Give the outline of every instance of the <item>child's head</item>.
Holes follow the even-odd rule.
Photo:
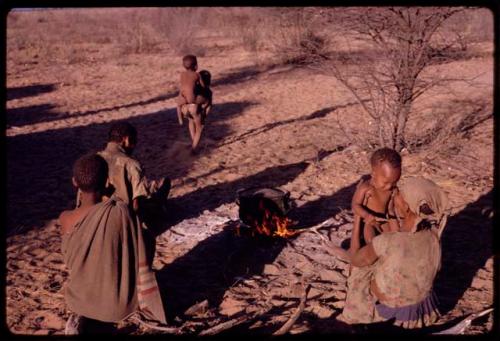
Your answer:
[[[372,155],[370,161],[372,169],[372,181],[375,188],[382,190],[390,190],[395,187],[396,183],[398,182],[401,175],[401,156],[395,150],[388,148],[382,148],[375,151]]]
[[[137,131],[134,126],[127,122],[120,122],[112,125],[109,131],[108,136],[108,141],[113,142],[117,142],[115,143],[121,144],[127,153],[131,153],[137,143]]]
[[[100,156],[96,154],[88,154],[81,157],[74,163],[73,170],[73,182],[82,192],[91,193],[101,192],[102,193],[105,188],[108,175],[108,167],[106,161]]]
[[[183,65],[185,69],[195,71],[197,68],[197,60],[196,56],[192,55],[187,55],[183,57],[182,62],[183,60]]]
[[[205,70],[200,70],[202,71],[199,71],[200,76],[203,82],[206,87],[209,87],[211,83],[211,75],[209,71]]]

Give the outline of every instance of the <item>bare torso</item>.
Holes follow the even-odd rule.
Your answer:
[[[185,98],[187,103],[195,103],[196,95],[195,90],[196,86],[200,81],[200,77],[198,73],[194,71],[188,70],[181,73],[180,78],[180,91],[181,95]]]

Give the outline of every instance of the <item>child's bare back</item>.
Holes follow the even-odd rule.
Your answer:
[[[186,103],[185,104],[195,103],[196,99],[196,95],[195,91],[200,82],[200,75],[196,71],[190,70],[186,70],[181,73],[180,78],[180,94],[184,99]]]

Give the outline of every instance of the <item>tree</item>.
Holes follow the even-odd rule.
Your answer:
[[[423,71],[430,66],[451,60],[458,42],[450,36],[438,33],[449,18],[466,9],[457,7],[422,8],[416,7],[392,7],[366,8],[333,9],[323,12],[326,19],[331,23],[337,24],[340,31],[336,31],[336,35],[342,35],[351,41],[352,48],[347,52],[336,52],[328,54],[311,53],[310,57],[313,67],[334,77],[349,90],[363,109],[372,119],[375,125],[365,142],[371,145],[387,146],[399,151],[405,147],[405,129],[414,101],[432,87],[453,80],[433,74],[424,75]]]

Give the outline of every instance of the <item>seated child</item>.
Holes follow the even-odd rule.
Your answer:
[[[152,318],[165,323],[165,314],[154,273],[149,269],[142,231],[131,214],[128,205],[114,195],[107,200],[103,200],[108,174],[108,167],[106,162],[100,155],[90,154],[79,158],[74,165],[72,182],[80,192],[81,205],[75,209],[62,212],[59,218],[62,243],[61,248],[64,261],[69,271],[69,277],[65,287],[65,300],[68,308],[76,315],[69,319],[65,333],[100,333],[113,331],[115,323],[120,321],[136,311],[140,310],[145,312]]]
[[[394,213],[394,206],[401,202],[396,185],[400,178],[401,174],[401,157],[395,150],[388,148],[382,148],[375,151],[372,155],[370,160],[372,171],[370,176],[359,183],[352,199],[352,208],[354,215],[354,223],[349,252],[354,254],[361,246],[361,229],[364,243],[370,243],[374,236],[379,232],[399,231],[399,225]]]

